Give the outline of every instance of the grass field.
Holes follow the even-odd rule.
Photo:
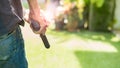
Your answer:
[[[47,33],[46,32],[48,38],[51,45],[51,47],[50,49],[46,49],[43,44],[41,40],[38,35],[36,35],[33,33],[32,32],[28,26],[27,24],[24,29],[23,27],[22,29],[23,35],[25,40],[26,54],[28,60],[29,66],[29,68],[120,68],[120,63],[119,65],[120,59],[120,39],[117,38],[114,34],[110,33],[100,33],[86,31],[82,30],[79,32],[72,32],[60,31],[48,30]]]

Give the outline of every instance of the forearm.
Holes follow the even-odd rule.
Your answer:
[[[38,2],[38,0],[27,0],[28,2],[30,13],[31,14],[33,15],[40,14],[40,8]]]
[[[48,22],[41,11],[40,8],[38,1],[39,0],[27,0],[28,2],[30,12],[29,13],[28,19],[28,23],[31,23],[31,21],[35,21],[35,22],[39,23],[40,27],[40,30],[36,32],[39,34],[45,34],[47,26],[48,26]]]

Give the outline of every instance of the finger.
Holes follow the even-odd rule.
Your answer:
[[[46,26],[43,27],[42,25],[40,29],[38,32],[40,34],[45,34],[46,30]]]
[[[46,31],[46,29],[45,29],[40,33],[43,35],[45,35]]]

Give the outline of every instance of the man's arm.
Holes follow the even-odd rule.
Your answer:
[[[48,23],[45,18],[41,12],[40,7],[38,3],[38,0],[27,0],[29,5],[29,11],[30,9],[29,16],[29,21],[28,19],[29,23],[32,19],[33,20],[39,23],[41,28],[38,32],[40,34],[45,34],[47,26],[48,26]]]

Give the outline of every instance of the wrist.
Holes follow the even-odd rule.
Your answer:
[[[41,18],[40,13],[38,13],[30,12],[29,14],[29,18],[30,20],[34,20],[40,23],[41,23],[42,17]]]

